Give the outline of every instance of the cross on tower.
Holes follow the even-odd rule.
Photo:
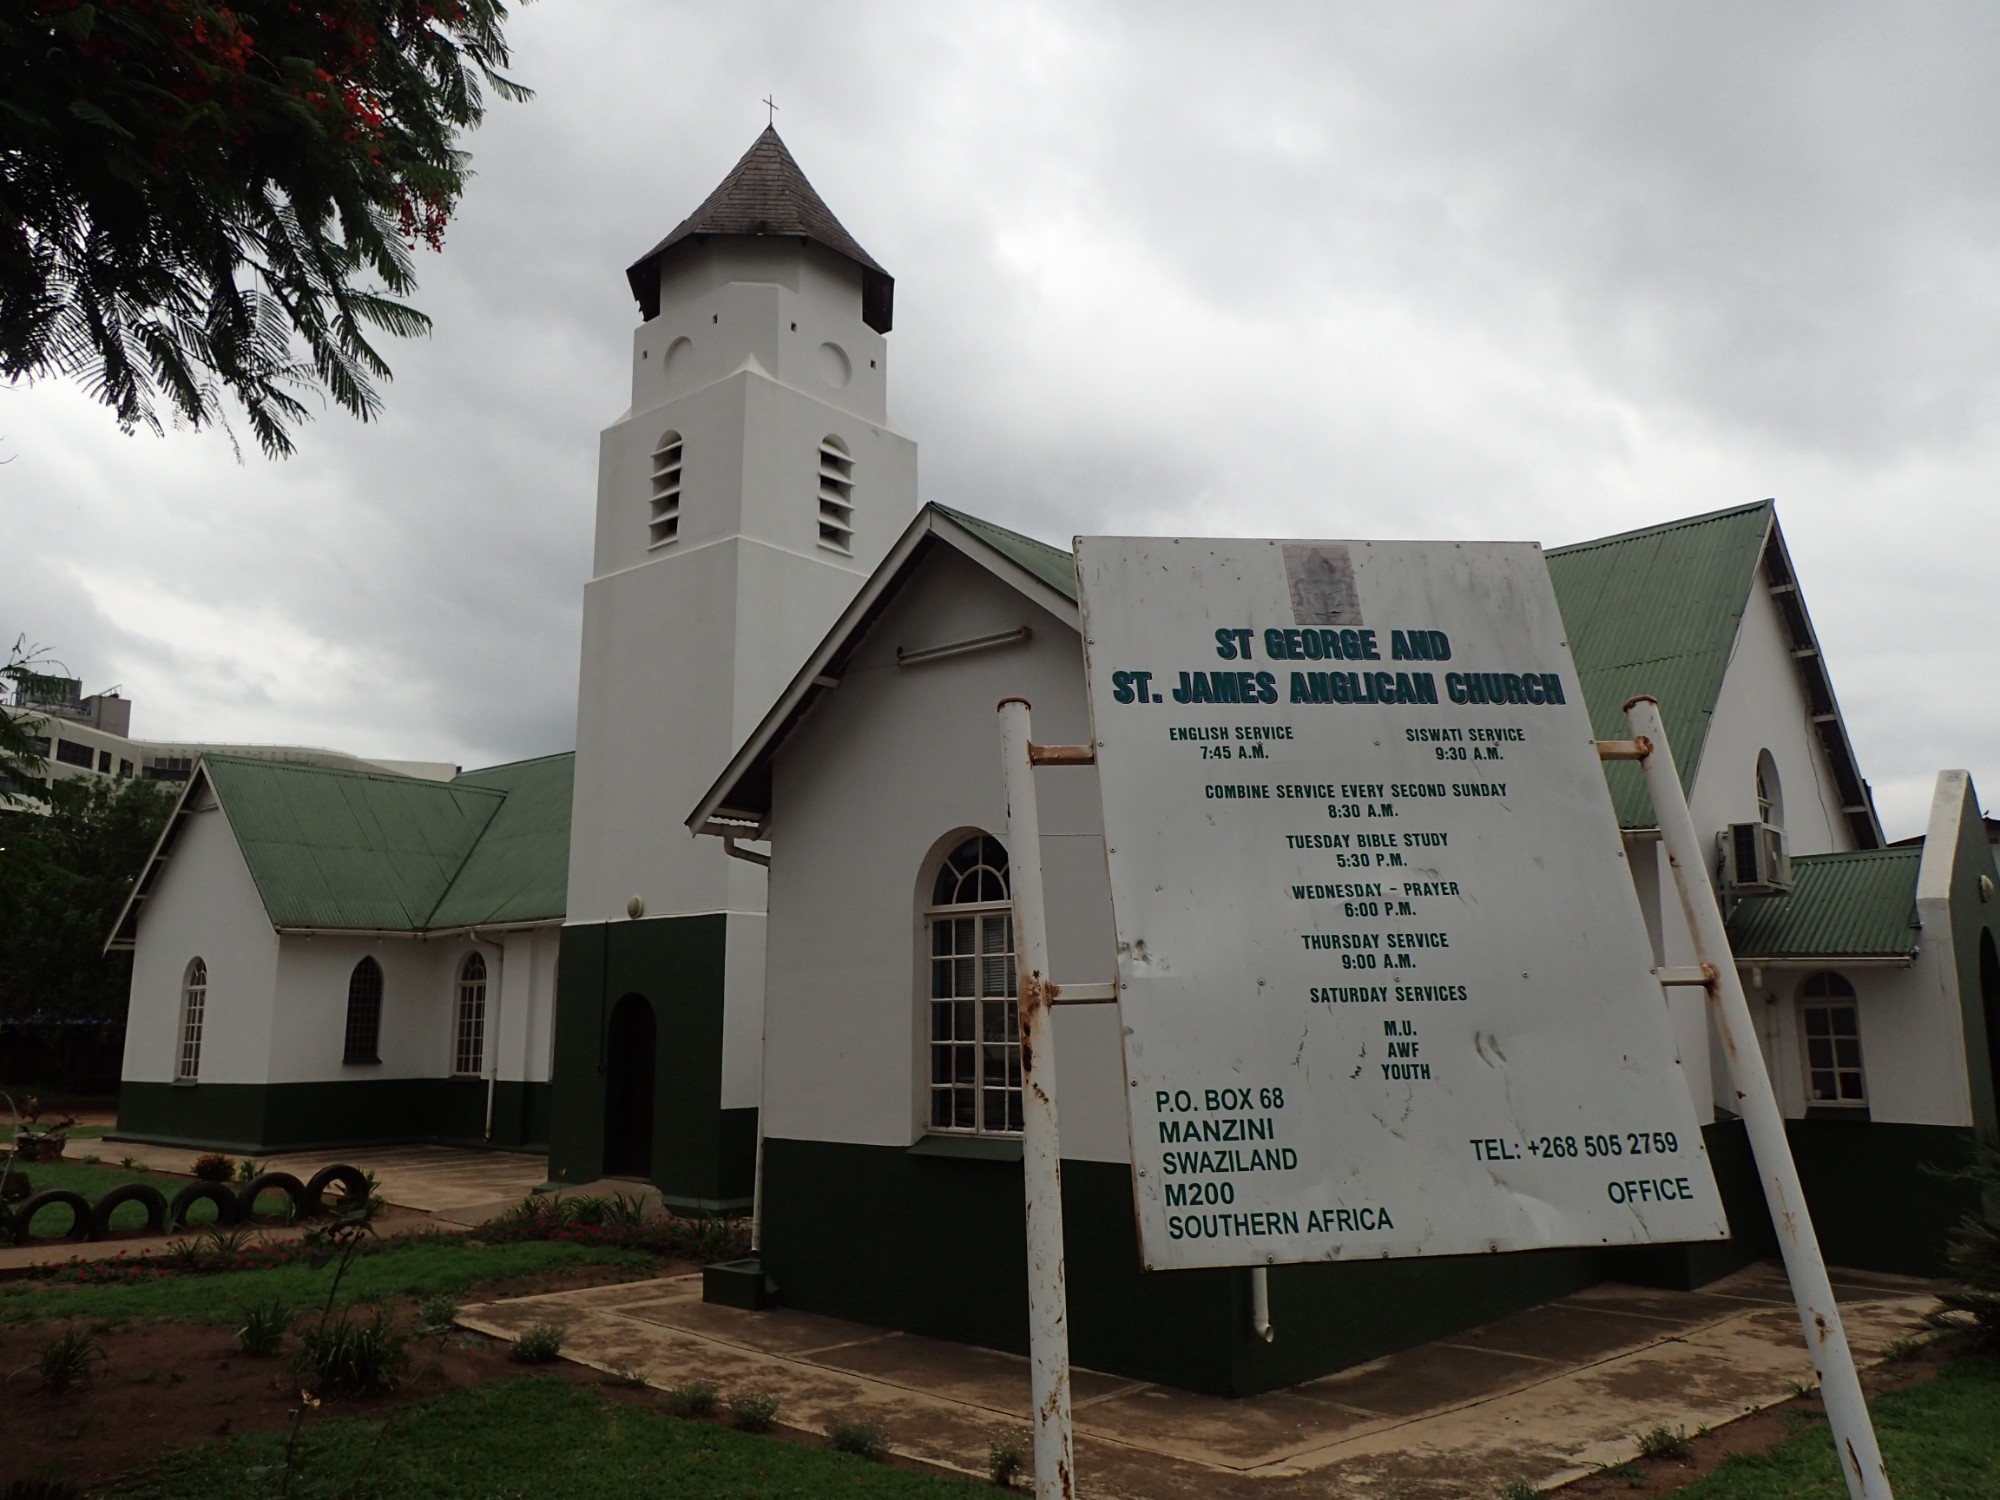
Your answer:
[[[774,124],[774,118],[776,107],[772,96],[767,96],[759,102],[765,102],[768,108],[767,124]]]

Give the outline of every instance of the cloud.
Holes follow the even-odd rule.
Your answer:
[[[288,464],[235,460],[219,437],[125,438],[72,389],[0,391],[0,499],[9,512],[5,626],[50,642],[94,686],[123,681],[141,733],[293,741],[478,764],[569,745],[598,431],[624,408],[635,313],[622,270],[696,205],[761,129],[769,91],[789,145],[850,231],[898,277],[890,411],[920,445],[925,494],[1057,540],[1087,530],[1534,537],[1554,544],[1775,494],[1860,753],[1894,833],[1920,827],[1936,765],[1980,765],[2000,719],[1980,690],[1993,521],[2000,176],[1988,98],[2000,58],[2000,17],[1975,6],[1366,6],[747,4],[729,7],[606,0],[521,8],[510,28],[531,105],[496,104],[470,145],[477,174],[442,256],[423,256],[420,295],[435,333],[388,351],[397,373],[378,424],[323,415]]]

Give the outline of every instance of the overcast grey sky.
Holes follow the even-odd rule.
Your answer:
[[[774,91],[780,132],[832,209],[897,280],[890,411],[920,446],[923,494],[1060,543],[1077,531],[1576,540],[1774,495],[1856,745],[1892,837],[1920,830],[1937,767],[1970,767],[1993,806],[1999,717],[1990,658],[2000,478],[2000,11],[1989,5],[781,3],[540,0],[509,28],[530,105],[496,104],[470,144],[476,175],[443,252],[419,263],[432,337],[386,349],[396,374],[379,424],[322,415],[290,461],[237,460],[221,435],[128,436],[72,389],[0,390],[0,497],[6,508],[0,627],[45,643],[95,690],[122,684],[139,735],[299,742],[474,765],[570,747],[598,430],[623,409],[634,307],[622,271],[697,204],[752,142]]]

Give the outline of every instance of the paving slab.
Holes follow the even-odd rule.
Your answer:
[[[1416,1500],[1485,1500],[1516,1478],[1545,1487],[1635,1456],[1640,1434],[1658,1425],[1698,1430],[1787,1399],[1812,1373],[1780,1267],[1761,1265],[1695,1293],[1608,1285],[1285,1391],[1230,1401],[1084,1370],[1073,1372],[1079,1491],[1108,1500],[1252,1496],[1274,1500],[1338,1494]],[[607,1371],[636,1371],[660,1387],[700,1378],[730,1392],[755,1391],[779,1397],[781,1421],[812,1432],[852,1419],[878,1423],[897,1453],[959,1472],[982,1475],[990,1441],[1025,1436],[1029,1406],[1028,1364],[1018,1357],[785,1309],[749,1312],[700,1303],[700,1278],[688,1276],[467,1306],[462,1324],[505,1339],[540,1321],[565,1325],[564,1356]],[[1905,1278],[1836,1273],[1845,1322],[1858,1359],[1870,1363],[1935,1305],[1926,1284]]]

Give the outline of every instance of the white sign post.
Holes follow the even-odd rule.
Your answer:
[[[1702,1143],[1546,566],[1535,545],[1081,538],[1076,546],[1088,674],[1117,936],[1130,1127],[1142,1255],[1147,1268],[1244,1265],[1726,1238],[1727,1224]]]

